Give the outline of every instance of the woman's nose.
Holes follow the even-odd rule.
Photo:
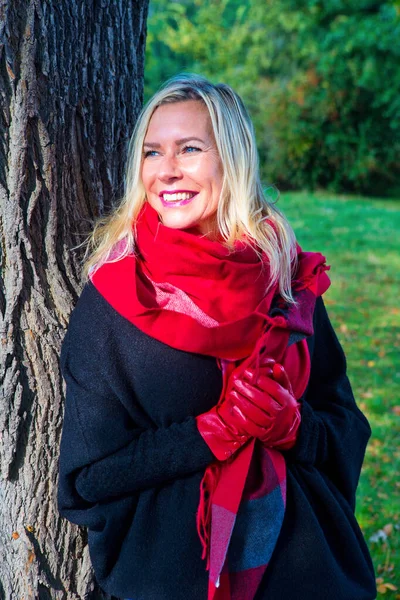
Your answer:
[[[165,154],[160,163],[159,162],[159,167],[158,176],[160,180],[167,181],[179,179],[182,177],[182,174],[177,157],[173,155]]]

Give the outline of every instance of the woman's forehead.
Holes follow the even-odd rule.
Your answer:
[[[184,138],[191,136],[200,137],[204,136],[208,137],[212,132],[211,121],[207,108],[202,101],[194,100],[188,100],[188,101],[164,104],[159,106],[154,112],[150,120],[145,139],[145,142],[153,142],[153,136],[171,137],[178,136],[177,139]]]

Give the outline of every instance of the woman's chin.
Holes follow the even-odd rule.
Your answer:
[[[181,230],[197,236],[206,236],[212,239],[220,239],[216,218],[216,212],[212,215],[208,215],[204,218],[197,218],[196,216],[181,208],[161,208],[157,207],[156,209],[159,215],[159,218],[163,225],[169,228],[174,229]]]
[[[197,223],[192,220],[187,218],[183,215],[177,214],[173,214],[171,210],[171,212],[161,211],[159,214],[160,219],[164,226],[174,229],[186,230],[193,229],[197,228]]]

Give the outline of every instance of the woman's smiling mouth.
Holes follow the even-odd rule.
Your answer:
[[[162,191],[159,195],[161,202],[163,206],[172,207],[177,207],[185,205],[191,202],[194,197],[198,194],[198,192],[177,190],[172,192]]]

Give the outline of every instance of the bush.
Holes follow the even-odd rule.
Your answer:
[[[202,0],[173,2],[165,0],[151,0],[145,76],[145,93],[150,96],[166,78],[181,71],[199,72],[214,81],[223,81],[231,85],[244,99],[254,120],[264,177],[286,188],[306,188],[326,187],[335,191],[354,191],[381,195],[395,192],[400,170],[400,71],[398,67],[400,55],[400,11],[398,2],[378,2],[370,0],[246,0]]]

